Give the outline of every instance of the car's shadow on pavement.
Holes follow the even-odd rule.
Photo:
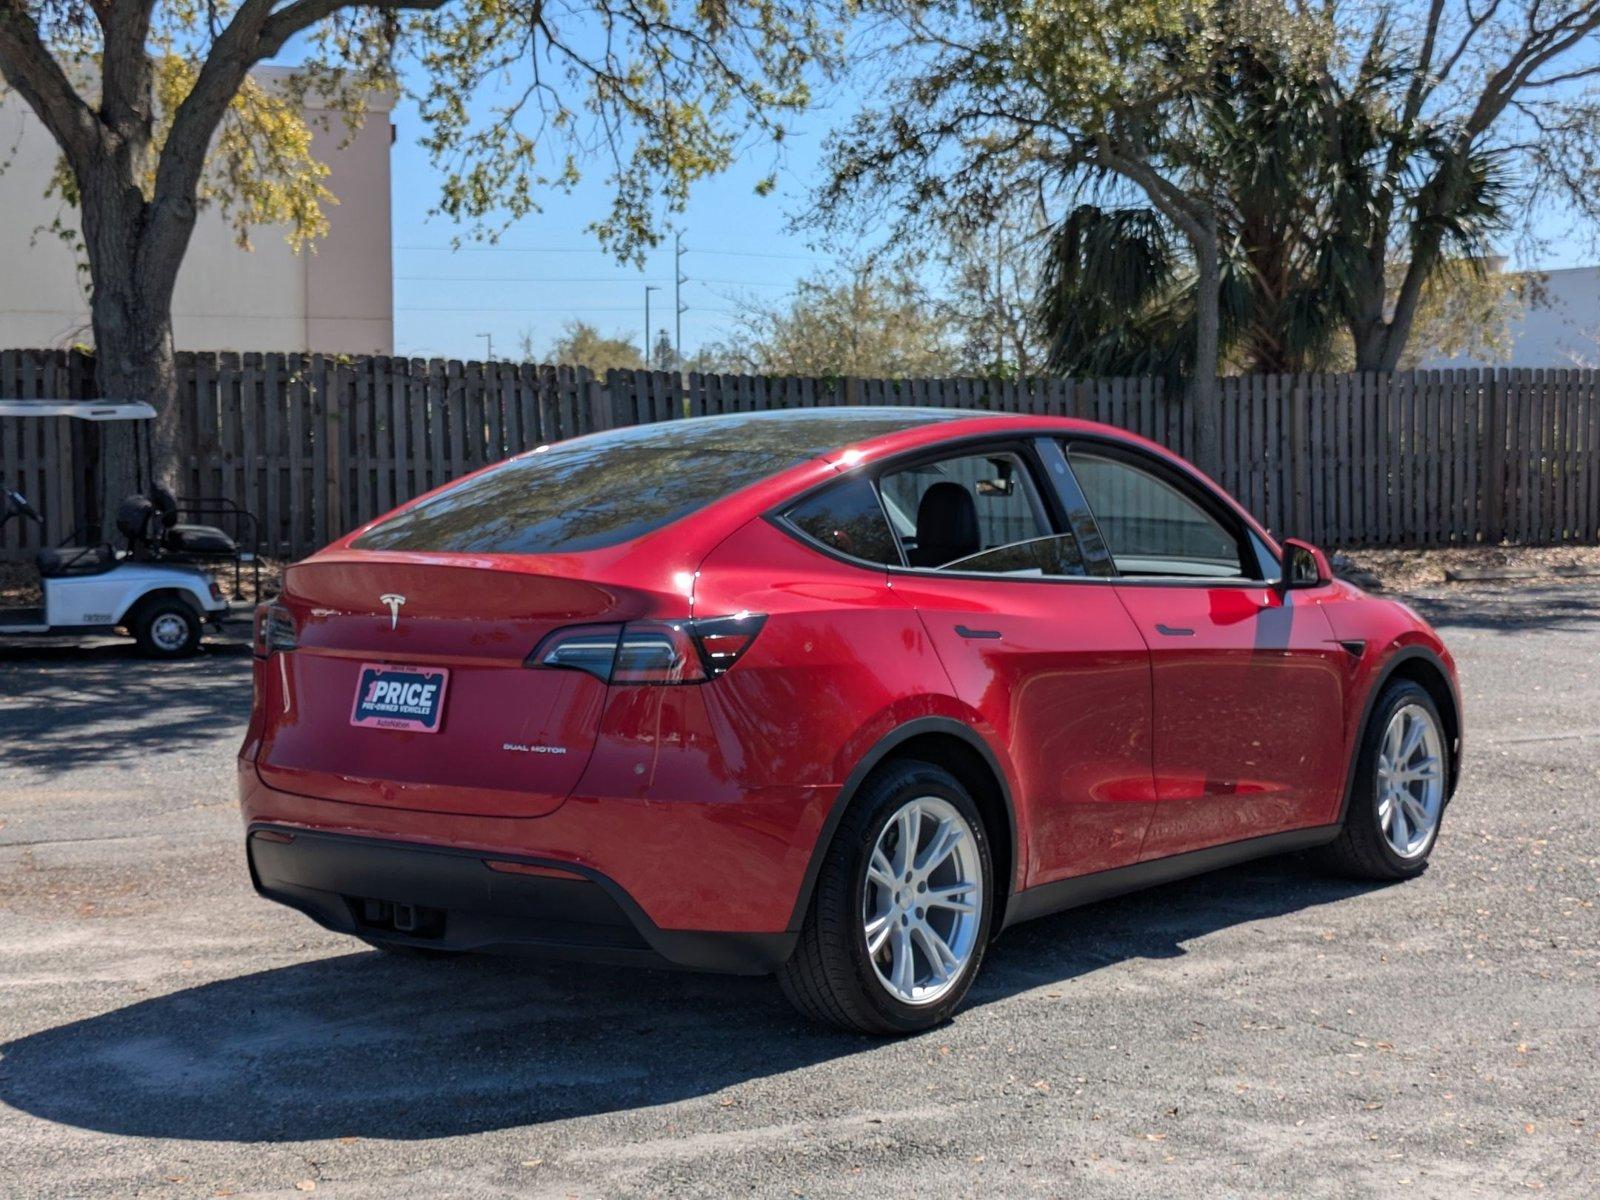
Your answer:
[[[895,1044],[810,1027],[790,1012],[772,981],[478,958],[453,961],[407,960],[362,951],[196,986],[26,1036],[0,1047],[0,1102],[45,1119],[114,1134],[180,1139],[268,1142],[351,1136],[398,1139],[438,1138],[674,1102],[845,1056],[894,1051]],[[1126,959],[1182,956],[1186,943],[1210,932],[1343,899],[1364,889],[1316,876],[1293,859],[1230,870],[1018,927],[995,944],[963,1015],[1033,988],[1067,981]]]

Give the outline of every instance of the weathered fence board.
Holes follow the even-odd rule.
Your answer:
[[[1083,416],[1132,430],[1187,455],[1195,445],[1192,413],[1155,380],[778,378],[611,370],[602,380],[580,367],[292,354],[180,354],[181,490],[190,495],[234,499],[258,514],[269,554],[300,556],[422,491],[539,444],[611,426],[772,409],[873,403]],[[1271,529],[1332,545],[1441,545],[1510,540],[1538,543],[1600,541],[1600,376],[1591,370],[1501,370],[1230,377],[1219,382],[1220,481]],[[24,552],[68,538],[93,508],[96,431],[77,422],[0,419],[0,482],[31,497],[46,515],[45,529],[13,522],[0,535],[0,554]],[[0,397],[92,398],[93,360],[67,351],[0,351]]]

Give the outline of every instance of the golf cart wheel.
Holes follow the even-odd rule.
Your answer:
[[[157,598],[142,603],[127,622],[143,656],[155,659],[179,659],[191,656],[197,652],[201,637],[201,621],[188,602],[175,598]]]

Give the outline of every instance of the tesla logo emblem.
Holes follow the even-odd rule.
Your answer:
[[[391,631],[397,628],[400,608],[407,602],[405,596],[391,593],[380,596],[380,602],[386,605],[389,609],[391,620]]]

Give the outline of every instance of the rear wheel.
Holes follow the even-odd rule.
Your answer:
[[[141,604],[127,623],[144,657],[160,659],[178,659],[193,655],[198,649],[201,637],[201,622],[193,608],[183,600],[174,598],[158,598]]]
[[[1442,722],[1432,696],[1418,684],[1408,680],[1391,683],[1378,699],[1364,735],[1342,831],[1324,853],[1330,866],[1344,874],[1372,880],[1401,880],[1422,873],[1437,839],[1448,792],[1450,766]]]
[[[853,801],[828,848],[796,951],[778,975],[786,996],[805,1016],[854,1031],[876,1034],[904,1034],[930,1028],[946,1020],[965,996],[982,961],[991,925],[992,868],[988,841],[978,807],[953,775],[921,762],[895,762],[873,774]]]

